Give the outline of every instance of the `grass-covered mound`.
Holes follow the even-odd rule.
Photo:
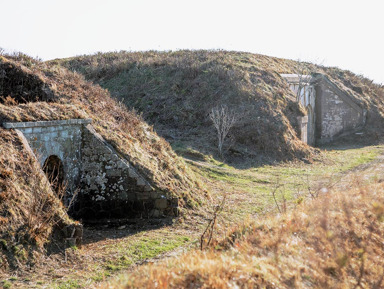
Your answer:
[[[310,148],[301,142],[297,136],[297,116],[305,115],[296,102],[294,96],[284,80],[280,76],[273,61],[267,65],[260,61],[260,56],[244,53],[217,51],[195,51],[151,52],[126,52],[98,54],[53,61],[85,75],[87,79],[94,81],[110,91],[116,97],[129,107],[138,110],[146,120],[153,124],[158,132],[177,147],[187,145],[204,153],[212,154],[216,152],[216,133],[208,114],[214,107],[225,105],[237,115],[239,119],[230,132],[226,148],[230,147],[227,157],[237,157],[242,161],[250,156],[255,159],[260,156],[282,160],[298,158],[308,158],[311,152]]]
[[[169,144],[155,133],[138,115],[110,97],[107,91],[84,80],[82,76],[55,65],[49,65],[21,54],[12,56],[0,56],[0,123],[7,121],[35,121],[80,118],[92,118],[94,127],[114,148],[131,162],[153,187],[167,195],[180,198],[182,206],[195,206],[204,199],[203,190],[198,180],[183,161],[175,154]],[[41,247],[47,242],[53,226],[61,222],[71,222],[59,200],[52,192],[49,185],[43,181],[40,169],[32,154],[25,149],[16,133],[12,130],[0,129],[0,224],[1,228],[0,265],[4,268],[9,267],[14,268],[18,266],[18,261],[8,259],[19,255],[26,260],[34,259],[16,245]],[[42,212],[50,212],[48,221],[44,221]]]
[[[125,106],[110,97],[109,93],[98,86],[84,80],[81,75],[71,72],[60,66],[47,64],[21,55],[12,58],[1,58],[0,68],[13,66],[15,70],[25,71],[21,75],[25,83],[33,76],[39,79],[41,85],[52,94],[48,102],[38,96],[34,97],[35,102],[21,103],[17,100],[22,98],[17,94],[9,96],[4,95],[0,109],[0,121],[24,121],[47,120],[78,118],[92,118],[95,129],[99,133],[133,164],[154,187],[164,192],[181,198],[187,201],[199,198],[200,185],[194,174],[189,170],[185,164],[174,152],[165,140],[157,136],[152,127],[147,124],[133,111],[128,110]],[[3,81],[9,83],[7,75]],[[21,93],[28,95],[28,91]]]
[[[368,111],[368,125],[377,128],[382,123],[384,107],[384,88],[365,78],[344,70],[250,53],[221,51],[123,52],[100,53],[53,61],[85,75],[86,78],[99,84],[129,107],[138,110],[148,122],[154,124],[156,130],[176,148],[182,151],[188,146],[201,152],[210,154],[216,152],[216,133],[209,118],[209,113],[212,108],[224,104],[236,112],[240,119],[230,132],[227,147],[231,146],[227,157],[240,157],[241,162],[260,156],[265,156],[279,160],[310,157],[311,150],[298,140],[297,117],[304,113],[295,102],[295,98],[285,80],[281,78],[280,73],[323,73],[341,88],[346,91]]]
[[[384,187],[381,182],[364,186],[357,180],[350,190],[339,192],[335,191],[323,192],[318,198],[308,202],[304,202],[291,212],[285,214],[249,221],[245,225],[237,226],[228,233],[226,238],[214,241],[211,247],[203,251],[193,251],[176,258],[172,258],[155,265],[147,265],[137,269],[115,281],[108,282],[103,288],[382,288],[384,283],[384,251],[383,247],[384,237]]]

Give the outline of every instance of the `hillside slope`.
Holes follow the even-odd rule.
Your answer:
[[[62,67],[46,64],[21,54],[14,56],[0,56],[0,123],[7,121],[34,121],[79,118],[92,118],[95,129],[101,135],[135,166],[152,186],[165,194],[180,198],[180,206],[194,206],[204,200],[203,190],[198,179],[182,160],[175,154],[167,142],[154,133],[152,127],[147,124],[134,112],[128,110],[118,102],[112,99],[107,91],[84,80],[82,76],[71,72]],[[37,162],[22,144],[15,132],[0,128],[0,194],[1,258],[2,268],[17,268],[18,262],[12,265],[10,260],[2,256],[15,255],[8,243],[9,239],[28,246],[35,244],[40,249],[48,240],[52,227],[61,222],[72,223],[58,198],[52,192],[50,186],[42,181],[41,171]],[[41,220],[44,211],[52,212],[48,220]],[[25,238],[17,237],[20,232],[25,233]],[[34,259],[26,255],[23,261]],[[37,239],[32,243],[31,238]]]
[[[82,56],[64,60],[52,61],[84,74],[86,78],[98,83],[129,107],[138,110],[146,120],[153,124],[158,132],[173,144],[187,145],[204,153],[212,154],[216,153],[216,133],[209,118],[210,110],[216,106],[225,105],[235,112],[239,120],[230,132],[228,145],[232,143],[228,156],[244,161],[245,156],[268,157],[279,159],[308,158],[311,152],[309,147],[300,142],[294,129],[297,121],[296,116],[305,114],[294,101],[294,96],[284,81],[272,67],[263,67],[257,64],[257,58],[251,54],[232,53],[220,51],[178,51],[176,52],[145,52],[130,53],[126,52],[99,54],[91,56]]]
[[[8,85],[15,86],[15,94],[7,95],[0,104],[0,121],[27,121],[82,118],[92,118],[96,131],[114,146],[116,150],[125,156],[148,180],[154,187],[162,191],[179,196],[198,190],[199,185],[193,173],[189,171],[185,164],[172,150],[168,143],[154,133],[152,127],[147,124],[134,112],[128,110],[118,102],[112,99],[106,90],[85,81],[80,75],[70,72],[64,68],[39,62],[26,58],[11,60],[3,57],[0,62],[1,68],[5,69],[19,70],[23,72],[18,80],[12,77],[12,81],[6,79],[3,86],[5,92]],[[38,78],[38,84],[45,93],[33,95],[33,91],[26,85]],[[17,91],[18,83],[23,83],[22,87],[25,91]],[[28,100],[23,95],[29,95]],[[189,197],[193,198],[192,192]]]
[[[126,52],[122,51],[84,56],[52,61],[84,74],[86,78],[99,84],[129,107],[138,110],[146,120],[153,124],[156,130],[176,147],[186,145],[205,153],[215,153],[216,135],[208,114],[213,107],[225,104],[237,113],[241,118],[230,132],[232,146],[228,156],[234,158],[240,155],[240,161],[262,155],[277,159],[310,158],[311,149],[299,141],[297,135],[297,116],[305,114],[295,102],[296,99],[279,73],[296,73],[301,70],[307,73],[322,73],[351,95],[363,107],[368,110],[368,125],[372,126],[383,120],[384,88],[361,76],[357,76],[350,72],[335,68],[329,68],[306,63],[249,53],[220,51]]]

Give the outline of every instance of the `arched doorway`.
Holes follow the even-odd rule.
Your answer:
[[[59,157],[55,155],[50,155],[46,160],[43,166],[43,170],[45,173],[48,179],[51,184],[52,188],[56,193],[59,197],[64,197],[65,190],[64,179],[64,169],[63,164]]]

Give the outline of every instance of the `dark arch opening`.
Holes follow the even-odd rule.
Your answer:
[[[60,197],[64,197],[65,186],[64,185],[64,171],[63,164],[59,157],[55,155],[50,155],[46,160],[43,166],[43,170],[51,184],[52,188],[56,194]]]

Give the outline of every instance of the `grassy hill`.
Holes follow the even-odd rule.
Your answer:
[[[294,101],[294,97],[284,81],[272,67],[261,67],[253,63],[254,56],[238,53],[199,51],[180,51],[176,52],[111,53],[77,57],[56,62],[84,74],[86,78],[99,84],[129,107],[133,108],[143,115],[144,119],[153,124],[157,131],[179,149],[189,146],[193,149],[208,154],[213,154],[216,150],[216,134],[208,116],[213,106],[226,105],[241,118],[230,132],[230,142],[236,143],[231,149],[230,156],[244,160],[244,156],[259,156],[261,151],[264,157],[274,157],[280,159],[304,158],[309,156],[311,150],[299,141],[293,128],[296,123],[296,116],[303,113]]]
[[[204,191],[198,179],[181,158],[176,155],[168,143],[154,132],[152,127],[143,121],[141,117],[110,97],[107,91],[86,81],[83,77],[60,66],[46,64],[21,54],[11,56],[0,56],[0,122],[9,121],[29,121],[80,118],[92,118],[94,127],[115,149],[129,160],[156,189],[170,195],[180,198],[183,207],[194,206],[204,201]],[[0,268],[14,268],[28,260],[32,262],[33,250],[29,250],[32,245],[40,249],[49,239],[53,227],[61,222],[70,224],[72,222],[58,199],[52,192],[49,185],[42,181],[40,168],[35,159],[25,148],[15,132],[0,128],[0,237],[2,244],[0,248]],[[18,252],[22,252],[18,261],[11,260]],[[44,217],[44,212],[49,212],[49,216]]]
[[[369,127],[383,120],[383,109],[384,91],[382,87],[365,78],[343,70],[250,53],[221,51],[123,52],[100,53],[52,61],[85,75],[87,79],[99,84],[130,108],[137,110],[149,123],[153,124],[157,132],[164,137],[179,151],[186,153],[196,150],[205,154],[215,154],[216,134],[209,118],[209,113],[213,107],[225,104],[241,118],[230,132],[227,159],[240,161],[261,159],[282,160],[311,158],[312,150],[297,139],[297,117],[305,113],[298,105],[286,82],[280,77],[280,73],[294,73],[300,70],[323,73],[354,97],[356,101],[369,111],[368,118]]]
[[[231,132],[227,158],[237,164],[258,161],[309,159],[317,152],[301,142],[296,135],[296,117],[305,113],[294,100],[294,96],[279,73],[294,73],[302,63],[254,54],[218,51],[179,51],[175,52],[112,53],[78,57],[44,63],[21,54],[0,57],[0,121],[26,121],[80,118],[92,118],[96,130],[120,153],[130,160],[155,188],[184,199],[184,206],[194,207],[200,202],[206,211],[196,214],[185,214],[165,226],[130,224],[114,228],[102,226],[88,231],[89,242],[82,249],[71,248],[65,256],[50,259],[43,256],[56,226],[73,223],[48,184],[43,182],[40,167],[15,132],[0,128],[0,272],[18,269],[38,268],[19,272],[17,276],[6,275],[3,285],[17,284],[25,288],[88,288],[128,268],[130,272],[117,282],[112,279],[105,287],[152,288],[250,288],[381,288],[383,279],[383,200],[382,147],[328,148],[323,161],[311,163],[296,162],[257,166],[245,169],[208,159],[205,154],[216,154],[216,136],[208,115],[212,107],[223,104],[234,110],[241,118]],[[376,133],[382,124],[383,88],[360,76],[338,69],[304,64],[307,70],[324,73],[349,93],[369,111],[367,128]],[[228,201],[216,228],[221,235],[215,235],[212,244],[204,251],[196,250],[160,264],[131,267],[181,246],[191,246],[196,243],[218,203],[225,194]],[[353,180],[345,187],[322,192],[314,186],[340,185],[340,174],[345,174],[354,169],[367,181]],[[206,159],[198,162],[189,160],[187,165],[153,129],[173,143],[174,148],[185,154]],[[361,169],[376,162],[379,175],[368,175]],[[292,210],[276,215],[275,203]],[[278,185],[283,184],[275,200],[271,193]],[[74,71],[81,72],[87,79],[100,84],[103,88],[88,81]],[[210,196],[204,191],[206,185],[210,190]],[[155,126],[148,125],[143,118]]]

